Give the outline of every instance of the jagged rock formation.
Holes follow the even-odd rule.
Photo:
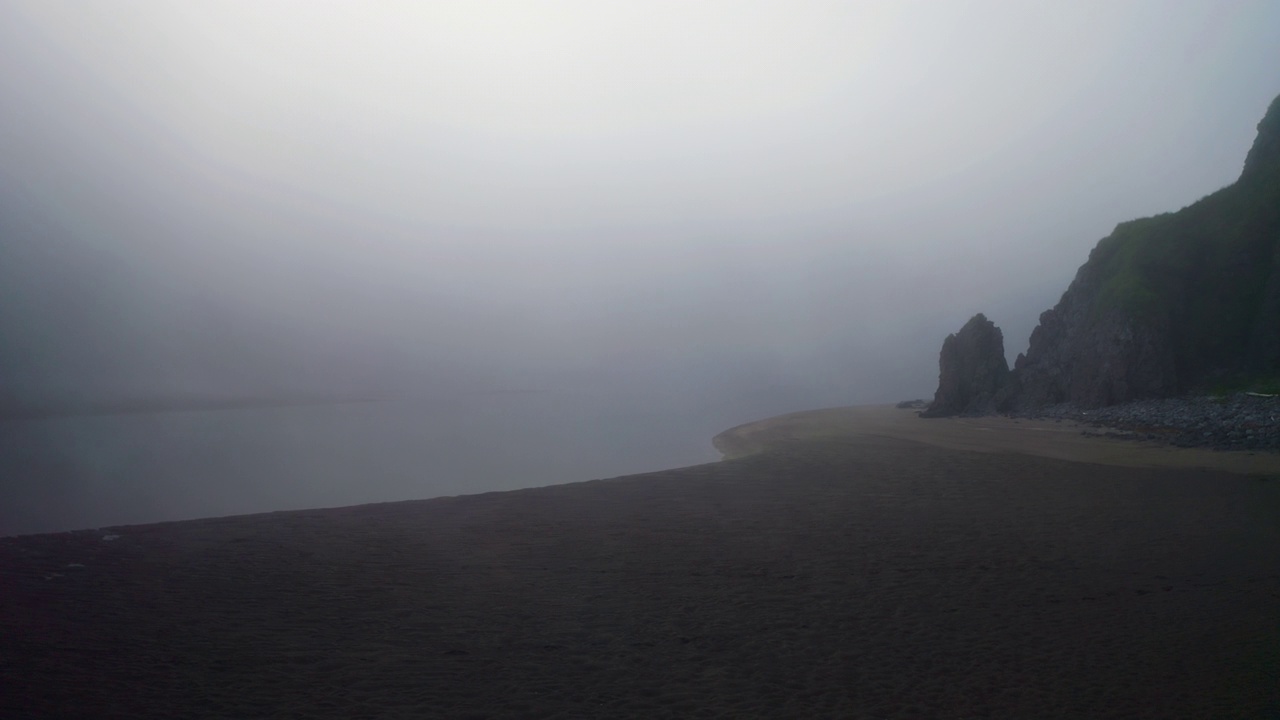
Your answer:
[[[1280,98],[1275,99],[1263,119],[1238,181],[1175,213],[1123,223],[1097,245],[1056,307],[1042,314],[1027,351],[1015,361],[1015,389],[1001,398],[1002,410],[1064,402],[1092,408],[1140,398],[1171,396],[1230,378],[1272,376],[1280,372]]]
[[[993,399],[995,410],[1022,410],[1063,402],[1094,408],[1136,399],[1174,396],[1203,387],[1252,379],[1280,380],[1280,96],[1270,104],[1238,181],[1177,212],[1123,223],[1096,245],[1057,305],[1041,315],[1026,353],[1018,356],[1012,373]],[[954,390],[939,386],[940,409],[955,407]]]
[[[980,312],[969,320],[959,332],[948,336],[943,344],[939,359],[940,369],[939,386],[932,403],[922,416],[929,417],[988,414],[995,410],[997,398],[1008,379],[1009,369],[1005,358],[1002,332]]]
[[[1067,401],[1085,407],[1105,406],[1139,397],[1159,397],[1177,393],[1178,382],[1174,356],[1170,346],[1171,329],[1167,317],[1153,317],[1140,320],[1118,309],[1098,310],[1094,301],[1100,281],[1087,263],[1057,306],[1041,314],[1039,325],[1033,330],[1029,350],[1015,359],[1015,376],[1007,393],[999,399],[999,409],[1034,407]]]

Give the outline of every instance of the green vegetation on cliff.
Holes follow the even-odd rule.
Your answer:
[[[1275,377],[1280,364],[1280,98],[1275,99],[1258,128],[1258,136],[1238,181],[1178,211],[1119,224],[1111,235],[1099,242],[1078,275],[1078,285],[1092,289],[1083,299],[1089,324],[1101,324],[1104,317],[1120,315],[1141,326],[1166,328],[1166,352],[1171,353],[1179,387],[1170,390],[1187,390],[1215,377]]]

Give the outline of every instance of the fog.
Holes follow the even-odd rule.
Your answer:
[[[173,418],[0,420],[0,504],[10,507],[0,533],[548,484],[711,460],[710,435],[730,425],[794,409],[918,398],[933,392],[940,341],[980,310],[1004,329],[1009,358],[1022,351],[1040,312],[1053,305],[1094,243],[1125,219],[1177,209],[1235,180],[1266,105],[1280,88],[1280,7],[1274,3],[748,2],[25,2],[3,0],[0,10],[0,396],[6,408],[57,408],[171,398],[370,398],[418,404],[420,427],[398,411],[373,422],[353,408],[341,422],[221,419],[216,430],[185,414],[183,441],[171,438]],[[377,492],[244,489],[244,478],[304,472],[329,488],[376,484]],[[340,462],[299,440],[313,432],[351,442]],[[363,462],[395,456],[397,470],[356,482]],[[105,489],[144,474],[149,488],[108,500]]]

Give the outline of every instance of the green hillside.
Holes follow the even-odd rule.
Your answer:
[[[1167,395],[1207,388],[1273,384],[1280,375],[1280,100],[1271,102],[1238,181],[1176,212],[1122,223],[1096,246],[1058,306],[1045,315],[1019,368],[1024,404],[1069,400],[1086,404],[1106,404],[1149,395]]]

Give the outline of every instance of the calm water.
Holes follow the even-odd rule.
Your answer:
[[[719,457],[709,442],[714,434],[737,423],[794,408],[763,402],[700,404],[697,411],[679,407],[679,398],[649,402],[613,401],[586,393],[508,393],[429,401],[402,401],[46,419],[0,422],[0,535],[7,535],[290,509],[336,506],[521,488],[606,477],[714,461]]]

